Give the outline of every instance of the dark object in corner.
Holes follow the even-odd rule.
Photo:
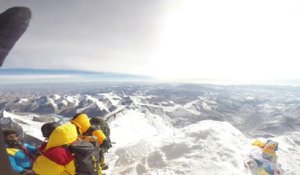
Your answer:
[[[5,58],[16,42],[25,31],[27,28],[29,24],[29,22],[31,18],[31,12],[29,8],[25,7],[12,7],[0,14],[0,67],[1,67],[3,63]]]
[[[0,14],[0,67],[1,67],[5,58],[16,42],[25,31],[27,28],[29,24],[29,22],[31,18],[31,12],[29,8],[25,7],[13,7]],[[5,143],[1,125],[0,123],[0,166],[1,174],[10,175],[16,175],[16,174],[12,169],[10,165],[5,147]]]

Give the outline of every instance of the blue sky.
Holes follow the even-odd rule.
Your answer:
[[[33,16],[28,29],[12,50],[3,66],[7,68],[23,67],[33,69],[58,69],[106,72],[152,76],[161,80],[179,80],[196,81],[200,79],[225,80],[236,82],[248,82],[274,80],[300,79],[299,59],[300,35],[300,1],[258,0],[247,1],[233,0],[224,1],[218,0],[205,1],[191,0],[104,0],[92,0],[88,1],[76,0],[51,0],[44,1],[28,0],[24,1],[16,0],[2,0],[0,8],[1,12],[12,6],[20,5],[29,7],[32,11]]]

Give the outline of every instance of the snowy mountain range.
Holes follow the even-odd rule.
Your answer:
[[[300,144],[300,121],[299,117],[300,101],[299,96],[300,88],[292,87],[233,86],[183,85],[122,85],[88,90],[38,95],[29,92],[21,96],[3,94],[0,99],[0,108],[2,112],[0,116],[2,125],[8,127],[12,126],[17,127],[28,136],[39,139],[43,139],[40,132],[40,127],[44,122],[53,121],[65,122],[76,113],[84,112],[93,117],[104,117],[108,119],[111,130],[111,139],[116,143],[107,155],[108,164],[111,168],[105,173],[110,174],[210,174],[250,174],[244,165],[245,154],[250,147],[250,143],[256,137],[271,138],[279,143],[279,163],[284,174],[296,175],[300,168],[299,148]]]

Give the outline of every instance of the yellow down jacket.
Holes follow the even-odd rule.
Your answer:
[[[77,140],[78,136],[77,131],[75,125],[69,122],[56,128],[51,134],[49,138],[48,142],[44,150],[40,156],[38,156],[33,165],[33,171],[38,175],[75,175],[75,168],[74,157],[70,151],[62,146],[63,145],[70,144]]]

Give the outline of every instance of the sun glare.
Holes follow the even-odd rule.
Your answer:
[[[299,24],[294,24],[295,16],[299,17],[299,12],[295,12],[295,10],[291,4],[282,4],[279,2],[267,1],[263,3],[259,1],[248,2],[232,1],[211,1],[207,2],[193,1],[184,1],[180,6],[176,5],[171,9],[161,33],[160,40],[148,66],[148,73],[160,79],[178,80],[179,79],[208,79],[242,81],[259,81],[275,79],[288,79],[299,78],[296,72],[299,54],[296,49],[300,45]]]

